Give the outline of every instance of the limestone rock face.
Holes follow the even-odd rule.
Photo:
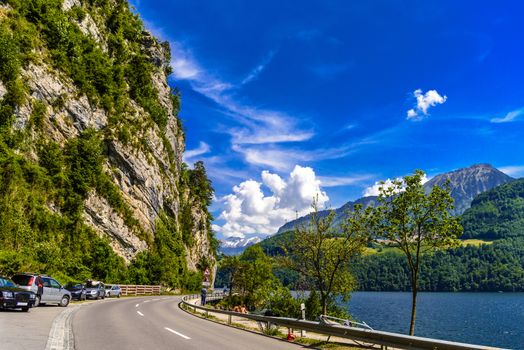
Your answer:
[[[181,198],[192,199],[181,194],[188,191],[181,188],[180,180],[185,139],[172,104],[171,90],[167,82],[166,69],[169,65],[166,49],[150,34],[144,33],[141,44],[146,55],[157,68],[152,75],[153,84],[158,93],[158,100],[168,115],[166,128],[162,132],[156,124],[140,128],[140,135],[131,135],[132,141],[140,140],[140,147],[122,143],[116,137],[105,140],[105,171],[117,187],[142,232],[155,237],[155,224],[160,214],[167,213],[178,223]],[[71,79],[42,60],[33,62],[22,70],[22,77],[29,89],[29,101],[16,112],[15,128],[21,130],[27,127],[36,100],[44,104],[46,113],[43,123],[43,135],[62,146],[69,140],[79,136],[83,130],[92,129],[104,132],[108,127],[108,112],[92,103],[75,85]],[[129,262],[140,252],[149,249],[148,244],[136,235],[136,228],[128,227],[125,220],[106,200],[93,191],[84,202],[84,219],[99,235],[108,237],[115,252]],[[191,270],[195,270],[202,259],[214,260],[206,224],[208,213],[198,205],[191,209],[193,228],[191,233],[194,244],[186,249],[187,266]],[[96,41],[102,50],[106,50],[104,35],[105,28],[100,28],[86,10],[86,16],[78,25],[82,32]],[[138,122],[145,112],[135,101],[131,100],[126,112],[131,123]],[[85,6],[81,0],[63,0],[63,10],[69,10],[76,6]],[[0,82],[0,98],[7,92],[4,84]],[[54,204],[49,202],[48,207],[56,212]]]

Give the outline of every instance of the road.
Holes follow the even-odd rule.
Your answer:
[[[83,306],[73,316],[73,331],[76,350],[111,349],[219,349],[298,349],[303,347],[298,345],[237,329],[198,318],[185,312],[178,307],[181,297],[148,297],[144,298],[124,298],[117,300],[107,300]]]
[[[49,334],[53,321],[66,308],[48,305],[32,309],[28,312],[23,312],[19,310],[0,310],[0,350],[30,350],[45,349]]]

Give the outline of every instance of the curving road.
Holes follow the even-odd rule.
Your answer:
[[[75,350],[112,349],[210,349],[297,349],[303,346],[244,331],[198,318],[183,311],[177,306],[182,297],[148,297],[146,298],[129,298],[108,300],[83,306],[73,315],[73,329],[75,346]]]

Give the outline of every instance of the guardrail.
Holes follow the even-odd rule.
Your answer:
[[[159,285],[119,285],[121,289],[122,293],[123,296],[134,295],[145,295],[160,294],[161,292],[161,286]]]
[[[249,319],[259,322],[266,323],[268,330],[272,324],[293,329],[302,330],[325,335],[332,336],[378,345],[383,349],[390,347],[413,350],[504,350],[500,348],[469,344],[401,334],[395,333],[344,326],[337,324],[327,324],[323,323],[297,319],[249,314],[240,313],[226,310],[213,309],[189,303],[188,300],[200,299],[200,295],[185,295],[180,303],[195,310],[205,311],[207,315],[213,313],[228,315],[228,323],[231,324],[232,316]],[[210,301],[219,299],[224,297],[222,293],[215,293],[207,296],[205,300]]]

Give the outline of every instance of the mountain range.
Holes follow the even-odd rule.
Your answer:
[[[513,181],[514,179],[489,164],[477,164],[464,168],[437,175],[424,184],[426,191],[430,191],[433,186],[443,186],[448,180],[455,207],[452,213],[455,215],[461,215],[464,211],[470,207],[473,200],[479,194],[506,183]],[[354,201],[350,201],[335,210],[336,215],[334,221],[335,225],[343,220],[348,210],[352,210],[356,204],[360,204],[364,207],[377,205],[377,196],[370,196],[360,198]],[[298,225],[303,225],[308,223],[310,219],[310,214],[291,221],[280,227],[277,233],[293,230]],[[321,216],[327,216],[330,210],[324,210],[320,212]]]
[[[478,195],[504,184],[512,182],[516,180],[489,164],[476,164],[469,167],[459,169],[449,172],[437,175],[432,178],[423,185],[428,192],[434,186],[443,186],[448,180],[451,191],[451,196],[455,199],[453,215],[462,215],[465,211],[471,207],[471,203]],[[357,203],[364,207],[377,205],[377,196],[366,196],[353,201],[349,201],[340,207],[335,209],[335,215],[334,224],[340,223],[345,217],[348,210],[352,210]],[[256,243],[252,236],[249,240],[236,238],[226,240],[222,242],[221,251],[226,254],[237,254],[243,251],[248,246]],[[310,219],[310,213],[295,220],[288,222],[279,228],[277,234],[281,235],[285,232],[293,230],[295,226],[307,224]],[[329,214],[329,210],[324,210],[319,212],[320,216],[325,216]]]
[[[255,236],[248,238],[231,237],[221,241],[220,248],[220,252],[227,255],[235,255],[239,254],[243,251],[250,246],[258,243],[262,241],[261,237]]]

